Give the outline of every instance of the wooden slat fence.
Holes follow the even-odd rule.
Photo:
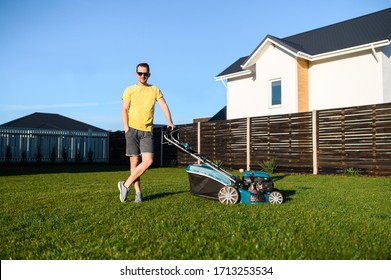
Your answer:
[[[296,172],[330,174],[341,173],[350,168],[359,169],[362,174],[391,176],[391,103],[382,104],[291,114],[238,119],[233,120],[209,122],[181,126],[181,141],[188,143],[195,149],[208,156],[209,159],[223,161],[225,166],[231,168],[260,169],[260,164],[266,160],[276,160],[280,172]],[[179,164],[185,165],[196,162],[193,158],[183,153],[178,153],[177,159]]]
[[[277,171],[322,174],[334,174],[342,173],[349,168],[360,169],[361,174],[391,176],[391,103],[324,110],[302,113],[246,118],[223,121],[207,122],[183,125],[179,126],[180,130],[180,140],[189,144],[195,150],[205,155],[210,159],[222,161],[226,168],[259,170],[262,161],[275,159],[278,166]],[[162,128],[155,128],[154,132],[155,136],[155,166],[170,166],[172,161],[176,161],[180,166],[198,162],[194,158],[185,153],[178,151],[173,145],[161,144]],[[120,148],[110,147],[112,154]],[[118,144],[118,140],[112,142]]]
[[[207,155],[209,159],[216,161],[222,161],[224,165],[234,168],[242,168],[246,166],[246,119],[237,119],[233,120],[212,122],[201,123],[201,153]]]
[[[198,150],[198,143],[197,139],[198,135],[197,124],[187,124],[189,125],[184,125],[179,127],[180,129],[180,139],[178,139],[182,142],[187,143],[196,151]],[[178,164],[183,165],[184,165],[197,162],[195,159],[186,153],[182,152],[178,152],[177,156],[177,160]]]
[[[320,173],[340,173],[349,168],[355,168],[360,170],[366,174],[377,175],[391,175],[391,108],[390,103],[366,106],[345,108],[332,110],[323,110],[318,112],[318,163]]]
[[[312,112],[302,113],[251,118],[251,165],[252,169],[259,169],[262,162],[268,160],[276,160],[279,171],[288,172],[312,172]]]

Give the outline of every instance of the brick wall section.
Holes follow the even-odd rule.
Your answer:
[[[298,82],[298,112],[308,112],[309,108],[309,81],[308,76],[309,62],[306,60],[299,58],[297,58],[297,62]]]

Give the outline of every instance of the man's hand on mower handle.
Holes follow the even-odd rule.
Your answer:
[[[166,130],[165,128],[164,134],[168,136],[170,133],[174,131],[175,127],[172,123],[171,125],[167,125]]]

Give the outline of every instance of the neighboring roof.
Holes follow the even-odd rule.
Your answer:
[[[380,11],[324,27],[316,29],[280,39],[268,34],[247,59],[241,61],[241,65],[248,66],[255,53],[267,42],[272,42],[284,48],[290,52],[296,54],[300,54],[305,57],[318,56],[322,54],[331,53],[336,51],[348,49],[359,46],[381,42],[386,45],[390,44],[391,36],[391,8]],[[220,79],[224,76],[229,76],[245,70],[238,69],[235,62],[216,77]]]
[[[63,130],[82,131],[86,131],[90,130],[96,132],[107,132],[107,131],[91,125],[57,114],[45,113],[34,113],[29,115],[28,115],[9,122],[5,123],[0,126],[4,127],[23,128],[32,128],[36,129],[39,128],[46,129]]]
[[[211,118],[207,121],[209,122],[214,121],[224,120],[227,120],[226,107],[226,106],[224,107]]]

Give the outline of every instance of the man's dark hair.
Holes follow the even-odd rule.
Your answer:
[[[147,68],[148,74],[150,71],[149,64],[147,63],[139,63],[136,68],[136,71],[138,71],[138,67],[143,67]]]

